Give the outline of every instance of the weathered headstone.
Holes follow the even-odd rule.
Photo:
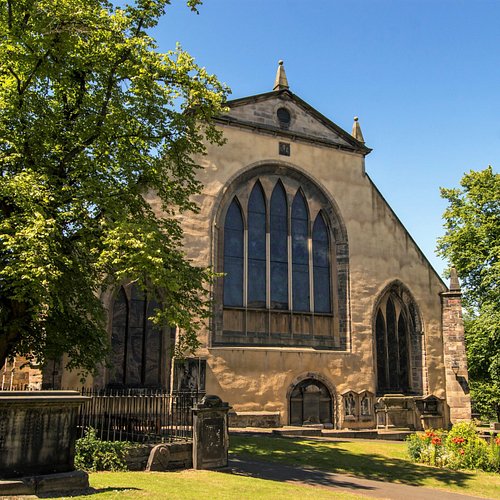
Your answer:
[[[229,405],[221,400],[218,396],[206,395],[201,401],[193,410],[193,467],[196,469],[205,469],[226,467],[228,462],[229,435],[228,432],[228,413],[230,409]]]

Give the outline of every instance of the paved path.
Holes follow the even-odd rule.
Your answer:
[[[229,471],[234,474],[255,477],[263,479],[292,483],[298,483],[330,489],[336,492],[345,492],[379,498],[399,500],[456,500],[479,499],[477,497],[428,488],[364,479],[350,475],[333,473],[307,468],[299,468],[282,464],[262,461],[250,460],[232,455],[229,461]]]

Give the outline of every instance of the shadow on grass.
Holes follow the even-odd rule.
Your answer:
[[[261,438],[240,438],[232,440],[231,451],[231,456],[240,462],[240,468],[247,466],[253,461],[263,461],[308,469],[312,472],[320,473],[321,471],[333,473],[348,474],[365,479],[416,486],[430,486],[427,480],[432,479],[444,487],[452,485],[462,487],[475,475],[469,472],[442,469],[415,464],[405,459],[392,458],[372,453],[357,454],[344,449],[340,446],[343,442],[308,442],[303,439]],[[263,463],[260,468],[263,475],[267,474],[267,468]],[[291,474],[292,470],[287,467],[287,474]],[[289,480],[295,480],[292,476]]]
[[[52,492],[42,493],[37,495],[38,498],[66,498],[96,495],[109,492],[139,491],[143,491],[139,488],[131,487],[116,487],[94,488],[90,487],[84,490],[79,490],[71,492]]]

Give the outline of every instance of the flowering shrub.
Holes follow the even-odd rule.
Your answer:
[[[479,469],[487,471],[500,471],[500,438],[491,438],[489,446],[486,441],[478,436],[474,423],[462,422],[454,425],[448,433],[442,430],[427,430],[422,433],[417,433],[409,436],[407,440],[409,457],[413,461],[441,467],[446,467],[454,469]]]
[[[443,466],[443,439],[444,431],[440,430],[426,430],[425,433],[421,433],[410,435],[408,439],[408,451],[411,459],[416,462],[428,463],[429,465]]]

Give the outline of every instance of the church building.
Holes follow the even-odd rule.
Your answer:
[[[207,155],[198,159],[202,193],[195,198],[201,212],[182,216],[187,257],[196,265],[213,267],[220,275],[213,287],[213,316],[199,335],[202,345],[195,357],[173,364],[168,357],[170,333],[155,334],[145,319],[155,305],[130,284],[103,298],[109,312],[109,330],[113,351],[112,365],[93,381],[94,386],[162,387],[173,390],[196,389],[217,395],[233,407],[232,426],[320,425],[340,429],[447,427],[451,422],[470,418],[460,287],[455,272],[447,288],[367,174],[364,161],[371,149],[366,146],[357,117],[349,134],[291,91],[280,60],[273,91],[229,101],[229,112],[216,120],[227,141],[224,146],[207,145]],[[71,374],[63,373],[60,385],[71,386]],[[131,354],[134,341],[143,349],[134,359]],[[151,194],[152,207],[161,210]]]

